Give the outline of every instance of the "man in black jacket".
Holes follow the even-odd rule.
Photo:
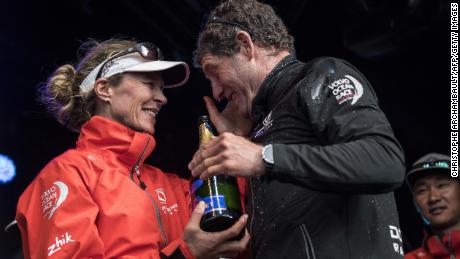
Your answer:
[[[315,59],[307,63],[299,62],[294,55],[293,41],[284,24],[270,6],[255,1],[231,0],[220,4],[211,13],[207,23],[199,35],[195,60],[211,83],[214,99],[229,101],[225,109],[220,113],[211,99],[205,96],[206,105],[211,119],[221,134],[197,151],[189,165],[193,175],[202,178],[223,174],[246,177],[248,181],[246,194],[249,229],[252,236],[252,253],[255,258],[402,258],[402,244],[396,208],[392,191],[401,185],[405,170],[403,152],[385,116],[378,106],[377,98],[370,84],[358,70],[345,61],[327,57]]]

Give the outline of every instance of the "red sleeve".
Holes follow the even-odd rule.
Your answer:
[[[165,247],[161,252],[161,258],[172,258],[170,259],[179,258],[193,259],[195,258],[184,241],[181,239],[172,241],[167,247]]]
[[[21,196],[18,203],[16,217],[21,233],[23,244],[23,250],[25,258],[45,258],[52,256],[63,258],[79,258],[88,257],[99,258],[104,257],[104,246],[97,229],[95,223],[98,212],[98,207],[93,200],[89,189],[82,179],[77,167],[62,163],[55,159],[47,165]]]

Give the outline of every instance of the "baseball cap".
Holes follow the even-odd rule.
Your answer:
[[[450,162],[451,160],[449,156],[443,154],[435,153],[429,153],[420,158],[414,162],[411,169],[407,174],[407,179],[412,187],[416,180],[424,176],[431,174],[436,174],[440,173],[450,175],[450,168],[451,170]]]
[[[108,77],[126,72],[162,72],[162,78],[164,82],[164,88],[171,88],[183,85],[187,82],[190,72],[189,67],[185,62],[177,61],[168,61],[156,59],[153,60],[147,59],[138,52],[133,52],[113,59],[114,58],[109,58],[102,62],[87,75],[80,85],[82,92],[87,92],[93,89],[95,81],[98,77]]]

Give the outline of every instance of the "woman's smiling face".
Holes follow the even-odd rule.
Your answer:
[[[162,106],[167,103],[167,99],[163,93],[163,82],[159,72],[152,73],[125,73],[119,86],[110,87],[110,107],[108,117],[129,127],[134,130],[148,133],[154,135],[155,129],[156,117]]]

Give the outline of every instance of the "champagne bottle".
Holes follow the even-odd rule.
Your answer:
[[[232,226],[239,218],[242,214],[242,209],[237,181],[235,177],[223,175],[217,175],[204,180],[197,178],[192,178],[191,190],[192,196],[192,203],[194,208],[200,201],[205,201],[205,211],[200,223],[200,226],[202,230],[210,232],[222,231]],[[199,139],[200,145],[208,142],[217,133],[209,118],[205,115],[199,116]],[[236,239],[241,238],[244,234],[243,230]]]

